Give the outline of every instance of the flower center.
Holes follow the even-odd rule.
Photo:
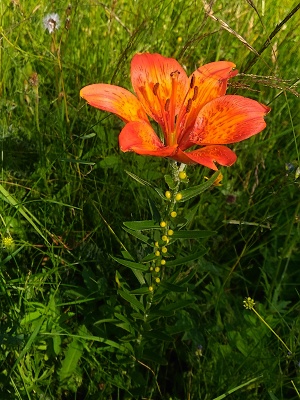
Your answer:
[[[178,140],[185,128],[188,114],[191,110],[193,106],[193,102],[197,99],[198,93],[198,86],[195,86],[195,76],[192,74],[189,87],[183,99],[183,100],[178,113],[178,86],[180,73],[177,69],[170,74],[171,80],[171,90],[170,97],[164,101],[159,95],[159,88],[160,84],[158,82],[153,85],[153,93],[158,99],[161,109],[165,132],[164,131],[165,137],[166,145],[171,146],[178,144]]]

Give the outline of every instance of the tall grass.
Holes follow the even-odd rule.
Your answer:
[[[103,1],[91,0],[61,1],[4,0],[0,4],[0,117],[1,156],[0,215],[1,250],[0,295],[0,397],[5,399],[220,399],[227,396],[238,399],[296,399],[300,397],[299,362],[299,264],[299,207],[299,5],[294,1],[230,1],[167,0],[147,2],[141,0]],[[79,97],[80,88],[90,83],[105,82],[131,89],[129,67],[133,54],[144,51],[155,52],[178,59],[189,73],[202,64],[217,60],[232,60],[241,73],[231,81],[228,92],[253,98],[271,107],[266,130],[249,140],[235,145],[239,160],[230,169],[222,168],[223,184],[191,200],[183,211],[191,210],[189,226],[195,229],[217,231],[216,235],[196,243],[210,249],[203,258],[176,271],[176,279],[185,279],[185,293],[171,291],[166,295],[168,306],[160,316],[157,309],[152,313],[154,332],[146,337],[141,358],[137,337],[139,325],[137,304],[119,296],[118,288],[138,289],[137,280],[130,270],[114,261],[126,249],[134,254],[145,251],[122,227],[123,221],[151,219],[151,191],[130,178],[126,170],[164,189],[164,175],[168,165],[167,160],[120,153],[117,140],[122,124],[117,118],[87,106]],[[254,297],[259,314],[290,349],[290,353],[266,325],[250,310],[243,309],[243,298]],[[190,182],[201,185],[210,174],[210,170],[197,166],[187,168]],[[51,34],[43,27],[43,18],[50,13],[58,13],[61,26]],[[181,243],[181,254],[189,254],[191,244]],[[174,311],[171,306],[181,300],[182,307]]]

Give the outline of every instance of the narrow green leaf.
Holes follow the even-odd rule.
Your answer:
[[[82,136],[80,136],[80,139],[84,140],[89,139],[97,135],[96,134],[95,132]]]
[[[95,162],[83,161],[78,159],[68,158],[63,158],[59,160],[63,162],[68,162],[76,164],[90,165],[94,166],[96,164]]]
[[[151,241],[149,237],[140,233],[141,232],[137,231],[123,227],[124,230],[131,235],[135,237],[141,241],[149,245],[151,245]]]
[[[212,231],[208,231],[192,230],[190,231],[181,230],[177,231],[174,231],[174,233],[172,236],[172,238],[180,238],[189,239],[204,238],[215,235],[218,232]]]
[[[143,230],[155,229],[159,229],[160,227],[159,223],[154,221],[155,220],[147,220],[143,221],[133,221],[123,222],[123,225],[128,228],[132,230],[140,231]]]
[[[187,290],[187,288],[177,285],[169,283],[165,281],[162,281],[160,285],[169,291],[174,292],[186,292]]]
[[[151,293],[149,292],[149,288],[150,287],[147,286],[143,287],[130,291],[130,294],[137,294],[141,295],[143,294],[147,294]]]
[[[146,265],[141,264],[134,262],[122,259],[112,256],[111,256],[113,259],[122,265],[123,265],[133,270],[148,271],[149,269],[150,268]]]
[[[251,379],[244,383],[234,388],[229,390],[224,394],[213,399],[214,400],[219,400],[223,399],[229,395],[242,388],[249,385],[258,380],[262,378],[264,376],[262,375],[256,377],[252,379]],[[278,399],[275,397],[271,399],[273,400]]]
[[[202,193],[206,190],[211,187],[217,178],[220,172],[221,171],[216,171],[209,180],[204,183],[200,185],[185,189],[181,191],[180,192],[182,196],[180,202],[183,202],[188,200]]]
[[[168,363],[168,361],[164,358],[160,356],[157,352],[148,350],[144,350],[142,357],[142,359],[154,362],[154,363],[162,365],[167,365]]]
[[[123,352],[128,353],[128,351],[133,354],[133,349],[130,343],[128,343],[118,344],[117,342],[101,337],[89,335],[73,335],[69,333],[67,334],[60,334],[60,336],[66,336],[69,338],[79,338],[83,340],[94,342],[99,342],[104,344],[108,346],[104,349],[113,347]],[[48,333],[44,333],[41,335],[48,336],[53,336],[56,334]],[[20,355],[24,356],[23,351]],[[20,358],[19,356],[17,362]]]
[[[22,204],[17,201],[0,183],[0,197],[1,197],[8,203],[12,206],[16,208],[16,209],[33,227],[40,236],[44,239],[47,244],[50,244],[46,237],[41,230],[43,226],[37,218]],[[37,226],[40,225],[41,229]]]
[[[153,186],[153,185],[146,181],[134,174],[130,172],[125,170],[125,171],[128,175],[139,183],[145,186],[147,186],[154,190],[161,198],[165,199],[165,197],[162,191],[159,189]]]
[[[158,257],[153,253],[150,253],[141,260],[142,263],[148,263],[152,261],[156,258]]]
[[[204,248],[197,252],[184,257],[181,257],[171,261],[167,261],[166,266],[167,267],[171,267],[184,264],[191,261],[195,260],[201,257],[207,253],[207,250]]]
[[[152,330],[148,331],[144,331],[143,336],[146,338],[156,339],[164,341],[171,341],[173,340],[171,336],[167,334],[162,331],[156,330]]]
[[[124,299],[130,303],[135,309],[137,308],[143,312],[144,312],[144,308],[143,304],[139,301],[137,299],[135,296],[124,291],[118,291],[118,294]]]
[[[174,311],[179,309],[184,308],[192,304],[194,304],[194,299],[190,299],[188,300],[180,300],[174,303],[169,304],[166,306],[161,308],[160,311],[168,311],[166,312]]]

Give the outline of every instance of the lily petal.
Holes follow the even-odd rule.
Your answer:
[[[107,84],[94,84],[84,87],[80,92],[80,96],[84,98],[90,105],[100,109],[114,113],[120,117],[125,122],[140,120],[148,121],[147,116],[140,102],[132,93],[125,89],[118,86]]]
[[[223,61],[219,61],[217,62],[213,62],[200,67],[191,75],[190,80],[192,86],[190,92],[185,101],[185,107],[186,107],[191,98],[192,101],[189,114],[188,113],[185,125],[185,132],[189,133],[194,124],[197,116],[202,107],[214,99],[224,95],[226,92],[228,79],[237,75],[238,71],[234,70],[235,64],[231,62]]]
[[[136,54],[133,58],[131,64],[131,79],[134,90],[148,115],[161,125],[165,133],[166,132],[168,121],[168,110],[172,98],[174,102],[173,105],[175,115],[178,113],[183,102],[185,94],[188,88],[188,78],[185,71],[175,59],[169,58],[156,54],[142,53],[144,54]],[[172,78],[171,73],[176,73],[176,79]]]
[[[148,155],[162,157],[167,157],[175,153],[177,146],[168,147],[163,144],[158,137],[154,131],[149,123],[138,121],[134,122],[131,122],[125,125],[119,136],[119,143],[120,147],[123,152],[132,151],[138,154],[143,155]]]
[[[204,106],[199,113],[194,126],[193,130],[188,138],[194,143],[203,145],[214,144],[226,144],[238,142],[248,138],[260,132],[265,128],[266,124],[263,117],[270,111],[270,108],[254,100],[235,95],[226,95],[213,100]]]
[[[196,163],[203,165],[214,170],[218,170],[215,164],[216,161],[221,165],[226,166],[230,166],[236,162],[237,156],[232,150],[225,146],[217,145],[212,145],[210,146],[206,146],[197,150],[185,153],[188,157]]]

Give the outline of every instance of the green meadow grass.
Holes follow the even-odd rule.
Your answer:
[[[211,10],[208,2],[195,0],[163,0],[154,2],[138,0],[103,1],[93,0],[58,1],[6,0],[0,2],[0,130],[1,152],[0,213],[1,254],[0,285],[0,399],[173,399],[300,399],[299,300],[300,267],[299,94],[299,6],[296,1],[215,1]],[[188,228],[217,232],[212,236],[194,241],[178,241],[178,255],[187,256],[196,247],[208,249],[206,255],[191,263],[174,268],[169,277],[175,284],[163,293],[163,306],[150,309],[147,327],[140,319],[140,284],[130,269],[116,262],[112,257],[122,258],[125,249],[139,259],[144,256],[145,246],[123,229],[123,221],[150,220],[155,193],[131,178],[125,170],[166,191],[164,176],[169,167],[167,160],[119,152],[118,135],[123,125],[116,117],[88,106],[78,96],[82,86],[103,81],[131,89],[129,72],[130,60],[135,53],[146,51],[176,58],[190,73],[203,64],[217,60],[230,60],[236,64],[240,74],[230,82],[229,93],[250,97],[270,106],[273,111],[266,117],[267,128],[255,137],[232,146],[239,159],[231,168],[221,168],[223,183],[184,204],[182,213],[189,216]],[[202,184],[212,171],[200,166],[187,168],[191,186]],[[58,13],[61,26],[52,35],[43,27],[43,18],[50,13]],[[255,309],[261,317],[243,307],[243,299],[249,296],[256,301]]]

